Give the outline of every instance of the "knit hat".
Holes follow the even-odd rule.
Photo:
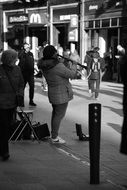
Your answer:
[[[3,65],[7,65],[10,66],[16,59],[17,57],[18,59],[18,55],[17,52],[13,49],[9,49],[11,50],[7,50],[3,51],[1,58],[1,60],[3,64]]]
[[[44,48],[43,53],[43,58],[45,59],[49,59],[53,57],[53,56],[57,51],[54,46],[50,45],[48,45]]]
[[[95,47],[93,50],[96,52],[97,52],[101,49],[99,47]]]

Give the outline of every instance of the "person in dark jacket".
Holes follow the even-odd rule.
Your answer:
[[[94,52],[92,51],[94,50],[89,50],[91,51],[87,51],[85,56],[84,63],[86,67],[87,65],[86,73],[87,71],[87,77],[89,73],[89,69],[92,61],[92,56]],[[91,83],[90,85],[91,79],[90,81],[88,77],[88,88],[90,95],[92,93],[91,88]]]
[[[25,43],[23,47],[23,49],[19,54],[19,65],[21,69],[23,75],[24,81],[24,89],[27,83],[29,84],[29,105],[32,106],[36,106],[36,105],[33,100],[34,96],[34,59],[33,54],[34,53],[30,52],[30,45],[27,43]]]
[[[125,51],[125,47],[124,49],[121,45],[118,45],[117,50],[118,48],[119,57],[120,55],[119,60],[120,71],[120,75],[123,85],[123,121],[121,135],[120,151],[120,152],[127,155],[127,55]]]
[[[18,58],[18,55],[16,51],[12,49],[10,50],[3,51],[3,52],[1,56],[0,73],[0,156],[1,156],[3,160],[7,160],[9,157],[9,147],[8,143],[9,135],[9,129],[13,119],[13,117],[15,114],[16,108],[18,105],[17,106],[17,101],[16,94],[20,95],[22,98],[24,95],[24,83],[22,74],[20,69],[18,65],[17,67],[15,64]],[[14,91],[15,88],[15,93]],[[13,88],[12,86],[13,84]]]
[[[73,99],[73,93],[71,84],[69,81],[69,79],[74,79],[76,76],[77,70],[77,66],[74,62],[71,67],[72,68],[67,68],[64,64],[64,63],[59,60],[57,55],[57,51],[54,46],[50,45],[49,45],[45,47],[43,51],[43,58],[40,59],[38,63],[38,67],[42,70],[47,82],[48,86],[48,94],[49,102],[51,103],[52,107],[51,127],[51,141],[54,143],[65,143],[65,141],[61,138],[58,136],[60,125],[62,120],[65,115],[69,101]]]

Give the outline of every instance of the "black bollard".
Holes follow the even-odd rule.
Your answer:
[[[89,144],[90,160],[90,184],[99,184],[100,179],[99,174],[99,170],[100,154],[100,141],[101,125],[101,104],[97,103],[91,103],[93,104],[89,104]]]

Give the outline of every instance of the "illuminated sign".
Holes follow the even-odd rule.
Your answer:
[[[65,20],[70,20],[71,16],[72,15],[60,15],[60,20],[64,21]]]
[[[90,5],[89,8],[89,10],[98,10],[98,5]]]
[[[108,12],[116,11],[116,8],[119,8],[123,6],[123,9],[127,7],[125,6],[124,8],[123,4],[124,5],[123,3],[125,0],[124,1],[120,0],[112,1],[114,0],[102,0],[104,1],[100,0],[92,0],[90,1],[85,1],[85,8],[84,6],[85,10],[85,15],[94,14],[102,14],[107,11]]]
[[[23,23],[27,23],[28,21],[28,14],[22,14],[18,15],[20,14],[14,14],[16,15],[12,15],[8,17],[8,20],[9,24],[15,24],[18,23],[16,24]]]
[[[32,13],[30,17],[30,23],[38,23],[38,24],[42,23],[40,14],[36,13]]]

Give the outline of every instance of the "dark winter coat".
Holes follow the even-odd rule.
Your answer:
[[[48,86],[48,92],[49,102],[52,104],[61,104],[65,103],[69,101],[73,98],[73,93],[71,84],[69,81],[69,79],[74,79],[76,76],[77,71],[77,67],[74,63],[74,65],[72,65],[71,69],[67,68],[63,63],[58,63],[58,60],[56,59],[43,60],[43,58],[39,61],[38,65],[39,69],[41,69],[43,72],[47,82]]]
[[[0,68],[0,109],[9,109],[17,107],[16,100],[16,94],[14,92],[7,76],[5,73],[4,68],[3,70],[3,66],[1,63]],[[9,69],[6,69],[6,71],[10,77],[14,87],[17,93],[21,95],[22,97],[24,94],[24,83],[21,71],[19,67],[19,66],[16,66],[16,65]]]
[[[34,58],[32,52],[30,52],[30,51],[26,53],[23,49],[19,54],[19,65],[21,69],[23,76],[29,76],[34,74]]]
[[[123,85],[123,118],[124,116],[123,121],[121,135],[121,141],[120,148],[120,152],[127,155],[127,56],[126,54],[124,55],[120,55],[120,58],[118,62],[120,70],[120,74]]]
[[[120,58],[118,62],[120,70],[120,74],[121,78],[123,84],[127,85],[127,55],[122,55],[124,56],[120,56]]]

